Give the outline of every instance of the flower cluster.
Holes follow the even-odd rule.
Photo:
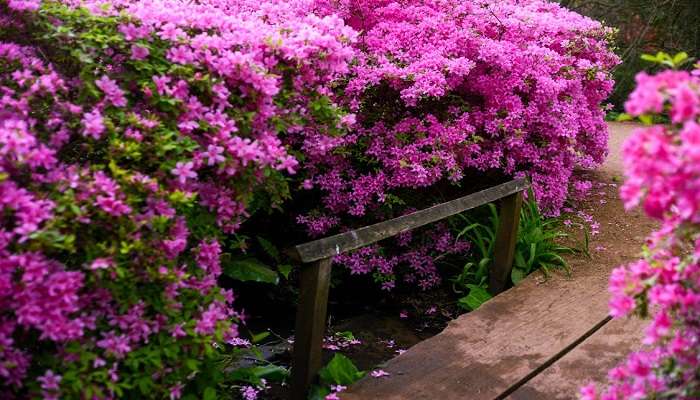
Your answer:
[[[284,2],[267,2],[254,11],[244,4],[171,0],[77,1],[9,1],[0,1],[0,293],[0,390],[4,398],[179,398],[187,393],[200,394],[218,390],[222,377],[216,366],[216,348],[227,342],[236,343],[239,314],[232,308],[233,292],[217,287],[224,253],[237,250],[226,235],[238,232],[254,198],[276,204],[288,196],[286,177],[299,169],[299,160],[277,135],[292,127],[331,134],[343,129],[343,116],[329,99],[331,80],[347,71],[355,32],[336,17],[298,12]]]
[[[584,399],[627,399],[658,398],[695,399],[700,396],[700,123],[700,69],[691,72],[670,70],[652,76],[642,73],[637,77],[637,86],[626,104],[627,113],[648,120],[653,115],[669,115],[671,124],[649,126],[637,129],[623,147],[626,181],[620,191],[626,207],[642,206],[647,215],[660,221],[662,227],[651,235],[645,258],[614,270],[610,278],[611,316],[621,317],[634,312],[643,315],[651,314],[651,320],[646,330],[644,342],[647,348],[631,355],[628,360],[608,373],[612,384],[601,394],[592,385],[581,390]]]
[[[602,161],[607,151],[607,132],[600,103],[611,91],[613,84],[608,71],[620,61],[607,47],[610,31],[599,23],[566,10],[555,3],[538,0],[508,1],[383,0],[365,1],[346,0],[342,1],[317,1],[319,9],[338,13],[361,33],[355,45],[357,58],[337,99],[356,113],[352,134],[333,139],[306,134],[302,145],[306,152],[310,186],[322,191],[324,212],[338,215],[363,216],[387,203],[398,190],[430,187],[442,180],[454,183],[461,182],[465,170],[498,171],[509,176],[526,174],[531,177],[538,200],[550,214],[557,214],[566,198],[572,171],[577,167],[589,168]]]
[[[380,284],[383,290],[390,291],[394,289],[399,278],[402,282],[425,290],[436,286],[441,283],[442,278],[438,268],[438,260],[450,255],[462,254],[469,250],[470,243],[455,237],[445,223],[439,223],[429,229],[415,232],[407,232],[399,234],[392,248],[384,248],[378,245],[368,246],[348,254],[342,254],[334,257],[334,262],[343,265],[349,269],[351,274],[372,274],[375,281]]]

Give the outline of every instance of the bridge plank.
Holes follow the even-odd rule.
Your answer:
[[[515,287],[494,298],[475,311],[464,315],[455,320],[440,334],[416,345],[403,354],[389,361],[384,369],[392,375],[385,378],[363,378],[340,397],[346,400],[373,399],[454,400],[467,398],[475,400],[499,398],[516,384],[561,355],[572,344],[591,334],[592,328],[601,324],[607,318],[607,274],[597,274],[569,279],[559,277],[540,284],[537,275],[532,275]]]
[[[625,318],[612,320],[577,347],[533,379],[518,389],[507,398],[511,400],[538,400],[542,399],[561,400],[568,400],[574,398],[579,391],[580,387],[592,382],[599,384],[604,384],[609,370],[626,359],[627,355],[634,351],[639,350],[645,327],[649,321],[636,318]]]

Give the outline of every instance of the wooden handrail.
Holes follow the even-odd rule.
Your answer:
[[[300,277],[300,294],[296,322],[292,364],[291,400],[304,400],[322,364],[321,356],[330,281],[332,258],[337,255],[372,244],[399,234],[449,217],[479,206],[501,199],[500,222],[496,239],[494,259],[490,269],[489,290],[495,294],[505,289],[510,279],[517,236],[522,198],[522,192],[529,186],[526,178],[520,178],[444,203],[419,211],[358,229],[295,246],[288,253],[294,258],[302,262],[311,264],[302,267]]]
[[[363,247],[396,235],[446,218],[476,207],[486,204],[524,190],[527,186],[527,180],[523,177],[460,198],[409,214],[347,232],[320,239],[295,246],[290,254],[296,259],[302,262],[307,263],[330,257]]]

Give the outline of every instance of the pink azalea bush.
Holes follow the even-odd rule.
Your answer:
[[[176,398],[191,392],[197,398],[214,398],[223,378],[216,349],[236,340],[240,316],[232,307],[234,294],[216,285],[225,255],[238,247],[231,234],[238,232],[252,202],[264,199],[273,205],[288,196],[287,177],[299,168],[299,160],[277,135],[290,126],[333,134],[344,128],[338,108],[328,101],[329,82],[347,70],[354,32],[334,16],[299,15],[283,2],[262,5],[287,18],[266,17],[265,12],[208,2],[134,0],[93,2],[21,1],[0,1],[0,397],[57,399]]]
[[[304,188],[321,194],[320,206],[298,218],[312,236],[320,236],[359,218],[381,219],[402,214],[407,206],[426,207],[425,200],[414,201],[419,189],[429,193],[442,185],[464,186],[462,193],[472,188],[475,174],[483,182],[488,175],[529,176],[540,204],[549,215],[558,214],[568,194],[573,169],[593,167],[604,159],[607,149],[607,132],[601,103],[614,87],[608,70],[620,61],[607,47],[611,31],[600,24],[547,1],[439,0],[317,1],[318,12],[337,13],[361,33],[354,45],[357,57],[344,81],[338,83],[337,101],[354,112],[345,119],[356,124],[348,135],[330,138],[321,132],[290,135],[289,142],[304,150],[306,177]],[[364,263],[362,273],[375,272],[382,285],[391,285],[401,269],[407,280],[428,288],[440,282],[437,268],[430,260],[441,254],[432,247],[424,248],[418,243],[412,257],[403,260],[378,250],[370,257],[381,262]],[[337,260],[350,268],[353,273],[360,273],[356,260],[342,257]]]
[[[514,1],[388,0],[362,1],[327,1],[325,10],[338,13],[361,34],[354,45],[358,55],[337,99],[355,112],[356,127],[351,134],[336,138],[306,135],[301,143],[307,155],[308,187],[316,187],[324,194],[321,214],[362,216],[382,205],[395,203],[393,194],[400,190],[430,187],[443,180],[457,184],[463,179],[465,170],[498,171],[509,176],[526,174],[531,177],[538,199],[551,214],[557,214],[566,198],[572,171],[577,167],[588,168],[602,161],[607,151],[607,132],[600,104],[611,91],[613,84],[608,71],[620,61],[608,48],[609,30],[599,23],[562,8],[557,4],[539,0]],[[332,225],[332,221],[326,219],[311,230]]]
[[[614,270],[610,278],[610,314],[617,318],[634,313],[651,317],[644,339],[644,349],[631,355],[627,361],[609,372],[610,386],[599,394],[593,385],[582,388],[582,399],[700,399],[700,122],[700,64],[694,72],[669,70],[652,76],[642,73],[637,76],[637,86],[625,105],[627,113],[643,118],[650,126],[638,129],[626,142],[623,149],[626,179],[621,194],[627,209],[641,205],[648,216],[660,221],[661,227],[650,236],[648,248],[643,259]],[[651,124],[652,116],[666,115],[671,119],[669,124]]]

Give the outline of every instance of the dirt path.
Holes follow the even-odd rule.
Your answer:
[[[607,371],[638,346],[644,324],[636,319],[608,321],[607,282],[611,269],[638,258],[646,236],[655,226],[638,211],[625,212],[618,195],[622,166],[620,154],[621,144],[634,128],[626,124],[611,124],[610,155],[604,165],[596,171],[584,175],[595,184],[590,194],[578,208],[593,219],[600,227],[590,242],[591,258],[582,255],[569,257],[572,275],[556,274],[546,280],[534,273],[515,287],[491,300],[475,311],[458,317],[441,333],[412,347],[405,353],[389,361],[384,368],[391,375],[381,378],[366,377],[342,394],[341,398],[349,400],[380,399],[455,399],[576,399],[579,387],[591,381],[604,382]],[[581,236],[582,231],[573,224],[570,228],[571,234]]]
[[[625,123],[611,122],[608,123],[610,136],[609,137],[609,154],[605,162],[598,170],[602,174],[612,178],[614,176],[619,177],[623,175],[622,148],[624,140],[632,134],[635,128],[639,126],[639,125],[632,123]]]
[[[609,123],[610,138],[609,143],[610,150],[607,158],[603,165],[595,171],[582,174],[588,179],[592,181],[594,185],[586,199],[577,205],[579,210],[590,215],[599,226],[599,233],[592,232],[590,246],[591,259],[584,257],[570,257],[570,262],[574,271],[574,277],[583,275],[598,274],[606,280],[611,269],[619,265],[632,260],[639,256],[647,235],[654,229],[655,223],[647,218],[639,208],[625,211],[619,195],[619,190],[624,176],[621,150],[625,139],[632,133],[636,125],[627,123]],[[569,229],[572,236],[577,235],[576,229]]]

